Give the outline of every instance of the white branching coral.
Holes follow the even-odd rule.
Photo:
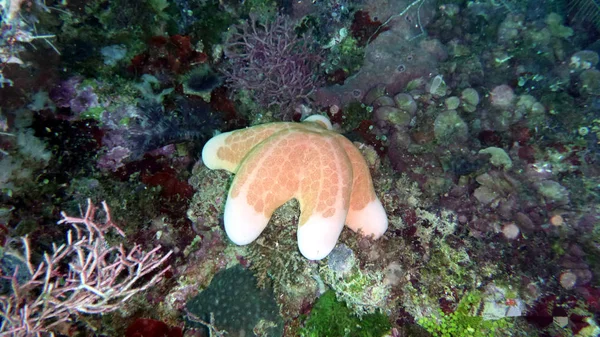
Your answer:
[[[83,313],[92,314],[103,313],[117,310],[132,296],[151,287],[160,282],[170,267],[162,267],[173,252],[161,253],[160,245],[148,252],[142,251],[138,244],[127,250],[122,244],[117,246],[111,245],[106,241],[105,236],[112,228],[121,236],[125,236],[122,230],[112,221],[107,203],[102,203],[106,218],[103,223],[97,222],[95,218],[97,208],[88,199],[88,207],[83,218],[71,217],[63,213],[59,224],[70,224],[73,229],[68,231],[65,243],[59,245],[52,243],[52,251],[44,254],[43,259],[37,266],[32,263],[30,242],[27,236],[21,238],[24,251],[23,262],[15,265],[13,275],[2,275],[11,281],[11,290],[0,295],[0,316],[2,320],[0,327],[0,336],[8,335],[17,337],[51,335],[57,326],[70,320],[72,315]],[[27,269],[26,273],[19,272],[19,267]],[[147,282],[146,277],[153,274]]]

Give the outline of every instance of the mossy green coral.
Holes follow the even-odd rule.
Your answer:
[[[376,313],[364,315],[360,318],[352,313],[345,303],[337,300],[334,292],[330,290],[324,293],[317,301],[313,307],[309,316],[300,332],[300,336],[307,337],[375,337],[384,336],[391,328],[390,322],[386,316],[380,313]]]
[[[343,28],[334,39],[334,43],[330,42],[329,52],[325,63],[326,73],[330,74],[339,69],[343,70],[347,76],[351,76],[359,70],[362,65],[364,57],[364,48],[359,46],[357,40],[347,33],[347,29]],[[345,34],[341,32],[346,32]]]
[[[267,22],[273,20],[277,14],[278,10],[278,6],[277,1],[269,0],[250,0],[242,2],[241,12],[241,16],[244,17],[252,15],[260,22]]]
[[[421,271],[421,280],[432,285],[432,290],[440,294],[451,294],[454,287],[466,287],[467,289],[475,286],[477,278],[476,271],[470,258],[466,250],[462,248],[458,249],[454,249],[442,240],[434,239],[432,244],[438,248],[431,250],[431,257],[427,265]]]
[[[390,289],[389,285],[384,283],[384,274],[380,271],[369,271],[361,270],[358,265],[354,265],[347,276],[343,276],[329,268],[328,266],[323,266],[320,270],[320,274],[325,283],[330,286],[341,300],[346,301],[348,305],[356,314],[360,315],[371,314],[381,310],[385,311],[387,306],[387,300]]]
[[[359,127],[361,122],[365,120],[369,120],[371,115],[373,111],[372,107],[363,104],[357,101],[353,101],[347,105],[342,108],[344,114],[344,118],[342,121],[342,130],[347,131],[353,130]]]
[[[435,337],[490,337],[497,336],[499,331],[511,328],[513,324],[509,318],[505,318],[497,320],[484,320],[477,312],[482,300],[481,293],[474,291],[467,294],[462,298],[454,312],[447,314],[440,310],[437,316],[419,318],[418,323],[420,325]]]
[[[227,11],[223,10],[219,1],[215,0],[209,0],[204,3],[193,10],[193,16],[195,19],[192,29],[192,36],[194,39],[202,42],[203,50],[207,52],[212,50],[214,46],[222,42],[222,33],[227,31],[227,30],[235,20],[233,15]]]

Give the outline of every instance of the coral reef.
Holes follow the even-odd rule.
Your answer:
[[[71,316],[51,322],[53,333],[62,335],[167,336],[271,335],[292,336],[597,336],[600,313],[600,117],[600,46],[594,1],[478,0],[372,0],[282,1],[262,0],[40,1],[0,0],[0,280],[0,294],[11,297],[10,288],[27,283],[30,266],[46,263],[50,251],[79,244],[53,224],[61,218],[60,209],[74,215],[88,198],[109,203],[122,231],[145,252],[159,245],[172,252],[162,281],[106,315]],[[352,217],[352,204],[332,205],[344,198],[325,198],[331,178],[368,185],[369,199],[381,202],[379,224],[386,218],[387,228],[370,237],[342,229],[344,224],[367,233],[374,216]],[[326,249],[312,256],[303,249],[323,234],[324,225],[303,239],[312,200],[323,200],[323,209],[343,209]],[[257,227],[252,214],[230,205],[232,201],[264,211],[265,201],[290,184],[289,174],[297,176],[300,187],[315,190],[314,199],[292,192],[272,203]],[[330,137],[336,137],[361,161],[360,170],[332,155],[348,160],[346,151],[322,152]],[[240,147],[228,168],[235,176],[214,169],[214,158],[235,146]],[[54,264],[58,289],[74,281],[57,277],[76,264],[77,259]],[[281,137],[244,137],[236,144],[228,136],[256,134],[257,130],[278,130]],[[244,312],[245,304],[269,303],[265,314]],[[30,264],[17,254],[23,235],[27,237]],[[19,325],[14,306],[1,312],[7,323]],[[106,248],[119,243],[119,238],[106,234]],[[18,306],[44,293],[42,289],[20,300]],[[225,309],[215,306],[213,294],[227,301]],[[304,182],[321,173],[320,186]],[[246,181],[251,193],[236,195]],[[232,231],[231,214],[239,218]],[[256,240],[243,234],[252,228]],[[232,284],[246,293],[230,292]],[[259,296],[245,302],[250,292]]]

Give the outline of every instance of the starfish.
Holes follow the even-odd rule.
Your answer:
[[[368,167],[358,148],[345,137],[333,131],[330,121],[326,117],[313,115],[301,123],[287,122],[270,123],[220,134],[209,140],[202,150],[202,160],[209,169],[223,169],[235,174],[226,202],[224,218],[225,229],[230,240],[239,245],[249,244],[257,238],[267,225],[274,211],[286,202],[294,198],[299,201],[301,211],[297,234],[299,250],[308,259],[319,260],[327,256],[334,247],[345,224],[349,228],[366,236],[381,237],[387,229],[388,221],[384,208],[375,193]]]

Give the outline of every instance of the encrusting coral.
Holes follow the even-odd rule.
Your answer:
[[[274,211],[285,202],[294,198],[299,201],[301,209],[298,232],[298,245],[301,253],[308,259],[317,260],[326,257],[334,247],[345,223],[353,231],[379,238],[386,231],[388,224],[386,213],[375,193],[367,164],[359,151],[348,139],[333,131],[329,120],[322,116],[311,116],[301,123],[271,123],[221,134],[211,139],[205,146],[202,153],[203,162],[209,169],[223,169],[236,174],[228,194],[224,217],[225,229],[229,238],[238,245],[250,244],[262,233]]]

